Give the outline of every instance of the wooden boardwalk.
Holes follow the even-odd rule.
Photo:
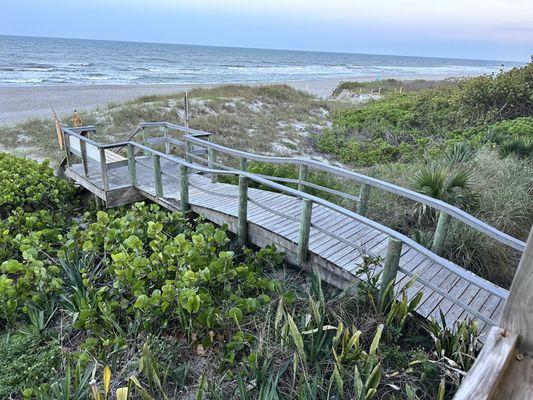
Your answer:
[[[460,304],[452,301],[422,283],[416,282],[408,292],[410,296],[420,291],[425,294],[417,312],[424,317],[434,316],[439,318],[439,309],[444,313],[448,324],[453,324],[457,319],[478,318],[481,330],[499,319],[508,292],[456,265],[457,273],[441,265],[408,245],[403,245],[399,267],[411,272],[459,300]],[[320,204],[314,204],[312,210],[312,220],[309,243],[309,257],[305,268],[318,267],[324,275],[325,279],[338,286],[344,286],[355,282],[355,272],[364,254],[385,258],[390,237],[380,231]],[[146,198],[154,201],[171,210],[180,210],[180,165],[165,159],[161,160],[163,196],[157,196],[154,177],[154,164],[151,156],[136,156],[136,184],[134,189],[130,182],[127,162],[120,158],[109,164],[107,188],[105,190],[100,163],[87,160],[87,177],[82,163],[73,163],[65,169],[66,175],[76,182],[112,204],[124,204]],[[260,246],[272,243],[287,254],[288,261],[296,264],[296,256],[302,208],[302,201],[299,197],[259,189],[249,188],[248,193],[248,240]],[[189,176],[189,201],[191,210],[218,224],[226,223],[231,231],[237,232],[239,189],[237,185],[211,182],[210,176],[192,172]],[[402,272],[398,272],[396,288],[399,289],[411,279]],[[465,309],[465,305],[481,315],[474,315]]]
[[[482,331],[497,324],[509,292],[435,254],[444,243],[448,222],[452,218],[493,239],[520,252],[524,251],[525,243],[494,228],[459,209],[441,201],[386,182],[345,169],[309,159],[262,156],[229,148],[210,142],[208,133],[164,122],[141,123],[124,142],[105,144],[96,142],[88,137],[95,127],[63,128],[66,155],[63,167],[66,176],[104,200],[108,208],[145,199],[153,201],[170,210],[190,210],[220,225],[225,224],[238,235],[239,243],[250,242],[262,247],[273,243],[286,254],[287,261],[308,270],[319,268],[323,279],[338,287],[348,287],[365,278],[356,273],[365,255],[381,257],[385,270],[381,277],[382,283],[388,275],[396,278],[394,292],[398,296],[409,281],[415,279],[414,284],[406,290],[410,298],[422,291],[423,298],[417,310],[421,316],[439,318],[442,311],[449,326],[461,319],[476,318]],[[432,246],[433,252],[404,235],[365,217],[370,188],[377,191],[385,191],[432,208],[438,212],[439,218]],[[273,164],[289,164],[299,169],[298,179],[259,175],[247,171],[247,160]],[[308,169],[331,174],[333,179],[358,182],[359,196],[316,184],[308,178]],[[309,188],[340,197],[357,206],[357,213],[307,192]],[[238,177],[239,184],[219,183],[217,177]],[[248,187],[254,184],[269,190]],[[141,141],[133,139],[141,132]],[[151,136],[156,129],[160,136]],[[236,158],[240,167],[234,167]]]

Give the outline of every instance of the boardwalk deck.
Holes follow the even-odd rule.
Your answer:
[[[404,244],[400,260],[400,267],[416,274],[431,284],[445,290],[451,297],[458,298],[479,314],[475,316],[426,285],[417,282],[407,291],[410,297],[422,290],[424,297],[418,311],[423,317],[435,316],[439,319],[439,309],[444,313],[448,324],[452,324],[458,319],[478,317],[482,329],[499,319],[507,292],[485,280],[456,266],[458,272],[445,268],[410,246]],[[304,267],[309,268],[318,267],[326,280],[337,286],[345,286],[356,282],[355,272],[364,254],[386,257],[389,238],[386,234],[336,211],[319,204],[313,204],[309,244],[309,258]],[[179,164],[161,158],[163,196],[156,195],[152,157],[138,156],[135,163],[137,182],[135,188],[130,184],[127,161],[118,157],[110,157],[108,176],[108,190],[104,190],[100,164],[89,160],[86,172],[82,164],[73,164],[67,167],[65,172],[67,176],[105,200],[109,206],[125,204],[145,198],[152,200],[171,210],[180,210],[180,177]],[[248,239],[260,247],[274,242],[285,253],[289,262],[296,262],[302,200],[294,196],[253,188],[248,189]],[[189,176],[189,199],[191,210],[218,224],[227,224],[231,231],[237,232],[238,199],[239,195],[238,186],[224,183],[212,183],[210,177],[192,172]],[[396,285],[398,290],[411,279],[399,271]]]

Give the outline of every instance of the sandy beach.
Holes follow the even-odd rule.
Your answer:
[[[137,98],[141,96],[175,93],[199,87],[212,87],[216,84],[140,84],[138,85],[68,85],[46,86],[0,86],[0,125],[10,125],[34,117],[47,117],[51,115],[51,107],[53,107],[59,115],[71,114],[74,109],[85,110],[92,110],[106,105],[113,102],[119,103]],[[352,78],[281,82],[272,83],[285,83],[297,89],[307,91],[318,96],[327,97],[340,82],[348,80],[361,81],[369,81],[369,78],[354,77]],[[395,77],[397,79],[443,79],[450,76],[441,76],[433,75],[424,77],[403,76]]]

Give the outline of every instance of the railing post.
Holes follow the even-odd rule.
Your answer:
[[[163,135],[165,142],[165,152],[166,154],[170,154],[171,146],[170,148],[170,143],[168,141],[168,133],[166,129],[164,129],[163,134]]]
[[[134,152],[134,148],[133,144],[129,143],[127,145],[127,151],[128,169],[129,177],[131,185],[135,187],[137,185],[136,170],[136,162]]]
[[[86,142],[82,140],[80,140],[80,149],[82,162],[84,173],[85,178],[88,178],[89,172],[87,159]]]
[[[308,249],[311,225],[312,207],[313,204],[311,200],[307,199],[303,199],[302,212],[301,211],[300,225],[298,245],[297,252],[297,263],[301,266],[307,261],[308,253]]]
[[[239,178],[239,192],[238,215],[238,225],[237,229],[238,243],[239,247],[244,246],[247,240],[247,212],[248,190],[248,178],[241,175]]]
[[[142,135],[143,145],[148,146],[148,144],[149,132],[147,127],[143,127],[142,130]],[[143,150],[144,157],[149,155],[147,151],[148,150]]]
[[[100,147],[99,151],[100,157],[101,175],[102,173],[103,187],[106,192],[109,188],[109,183],[107,167],[105,149]]]
[[[367,183],[363,183],[361,184],[360,193],[360,200],[357,209],[358,214],[365,216],[367,211],[368,202],[370,190],[370,185],[366,184]]]
[[[394,238],[389,238],[388,248],[380,284],[378,298],[378,304],[383,305],[388,303],[394,296],[394,287],[391,288],[390,292],[387,292],[387,288],[390,283],[396,280],[397,273],[402,249],[403,244],[404,243]]]
[[[189,201],[189,196],[188,173],[188,168],[184,165],[180,165],[180,195],[181,209],[184,214],[188,212],[190,208]]]
[[[308,166],[305,164],[300,164],[299,169],[298,186],[298,190],[304,192],[306,191],[306,187],[304,183],[305,182],[307,181],[308,171]]]
[[[188,140],[186,143],[186,151],[185,158],[188,163],[192,163],[192,159],[191,155],[193,154],[193,146]]]
[[[216,165],[215,165],[217,158],[216,150],[213,148],[208,148],[208,167],[211,169],[216,169]],[[215,184],[218,180],[218,176],[215,174],[211,174],[211,182]]]
[[[66,135],[63,131],[62,137],[63,135],[63,146],[65,150],[65,157],[67,165],[68,166],[72,165],[71,164],[70,153],[70,137],[67,137],[67,133]]]
[[[247,171],[247,159],[245,157],[241,157],[240,160],[240,170],[245,171]]]
[[[160,161],[160,156],[154,153],[153,158],[154,174],[155,180],[155,184],[156,196],[159,197],[163,197],[163,188],[162,177]]]
[[[184,124],[187,129],[189,126],[189,109],[188,92],[189,91],[185,90],[184,99]]]
[[[431,250],[438,255],[442,255],[446,239],[447,230],[449,225],[450,220],[450,216],[446,213],[440,210],[436,229],[433,241]]]

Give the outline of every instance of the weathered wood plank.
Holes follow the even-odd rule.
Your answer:
[[[500,382],[514,355],[514,351],[517,341],[518,336],[516,334],[499,327],[494,327],[489,331],[482,350],[468,374],[462,383],[454,398],[456,400],[471,400],[507,399],[510,397],[495,397]],[[524,399],[530,397],[521,397]]]

